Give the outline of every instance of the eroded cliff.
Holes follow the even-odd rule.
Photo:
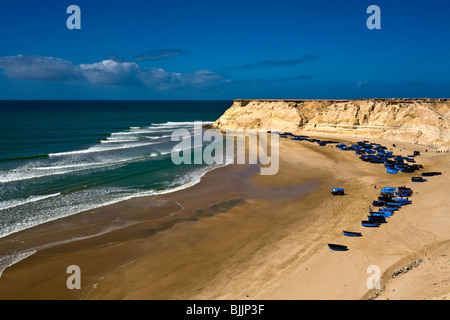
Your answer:
[[[212,126],[223,131],[228,129],[235,130],[260,129],[285,131],[300,134],[346,135],[399,141],[424,145],[435,149],[448,150],[450,133],[449,127],[450,117],[450,101],[446,99],[365,99],[361,100],[235,100],[233,104]]]

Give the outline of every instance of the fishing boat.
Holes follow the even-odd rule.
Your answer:
[[[397,207],[385,206],[381,209],[378,210],[381,211],[379,210],[387,211],[391,212],[396,211],[400,209]]]
[[[393,193],[381,193],[379,197],[378,195],[378,201],[391,202],[391,199],[396,195]]]
[[[374,217],[380,217],[387,218],[391,216],[392,214],[393,213],[381,212],[371,212],[370,215]]]
[[[394,211],[392,210],[387,210],[383,208],[383,210],[379,210],[378,213],[379,214],[381,214],[386,217],[392,216],[394,213]]]
[[[386,168],[386,172],[392,174],[397,174],[398,172],[398,170],[389,168]]]
[[[372,204],[372,206],[377,207],[382,207],[386,204],[385,203],[384,201],[373,201]]]
[[[411,181],[414,182],[426,182],[427,180],[421,177],[411,177]]]
[[[370,222],[377,223],[386,223],[386,218],[382,216],[368,215],[370,216],[366,216],[368,217],[368,221]]]
[[[362,234],[358,232],[343,231],[343,235],[345,236],[354,237],[358,237],[362,236]]]
[[[399,187],[397,191],[394,193],[398,196],[403,197],[408,197],[412,195],[413,193],[413,191],[411,189],[404,186],[403,187]]]
[[[440,175],[443,173],[439,172],[425,172],[421,174],[423,175],[421,176],[431,176]]]
[[[400,204],[404,205],[411,204],[412,202],[412,201],[408,199],[398,198],[393,198],[392,200]]]
[[[397,208],[397,209],[401,208],[402,205],[399,203],[391,202],[387,202],[389,203],[386,203],[385,207],[388,208]]]
[[[394,213],[399,209],[392,208],[388,208],[384,207],[381,210],[380,208],[378,212],[384,213],[388,213],[392,215]]]
[[[362,221],[362,226],[365,227],[379,227],[379,223],[375,222],[367,221]]]
[[[348,250],[347,246],[335,244],[328,244],[328,246],[331,250],[338,251],[346,251]]]
[[[344,195],[345,193],[343,188],[333,188],[331,192],[333,196],[334,195]]]

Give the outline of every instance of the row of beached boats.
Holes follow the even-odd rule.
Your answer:
[[[420,155],[420,151],[413,151],[413,154],[406,156],[394,155],[387,147],[377,143],[372,143],[366,140],[357,142],[348,146],[346,144],[335,141],[323,140],[313,138],[303,135],[297,135],[287,132],[279,132],[280,137],[298,141],[306,141],[316,143],[320,146],[325,146],[329,144],[335,144],[338,149],[344,151],[354,151],[361,161],[378,164],[383,164],[387,173],[391,174],[404,173],[412,173],[424,168],[421,164],[416,164],[415,158]],[[372,202],[372,206],[378,208],[378,212],[370,210],[366,220],[361,221],[362,227],[373,228],[378,227],[383,223],[403,206],[411,203],[409,197],[413,195],[413,191],[405,186],[401,186],[397,188],[389,187],[382,188],[379,198]],[[425,182],[424,176],[430,176],[441,175],[441,172],[424,172],[421,176],[415,177],[411,177],[411,182]],[[347,246],[336,244],[328,244],[329,248],[336,251],[344,251],[348,250]],[[363,233],[343,230],[343,235],[350,237],[361,237]],[[331,193],[336,196],[342,196],[346,193],[343,188],[333,188]]]
[[[409,199],[413,194],[413,190],[405,186],[401,186],[397,188],[389,187],[383,187],[377,200],[372,201],[372,206],[378,208],[378,212],[370,209],[366,220],[362,220],[361,223],[363,227],[372,228],[378,227],[382,224],[387,223],[387,219],[390,217],[404,206],[413,203]],[[332,250],[337,251],[347,251],[348,247],[344,245],[328,243],[328,247]],[[343,235],[349,237],[361,237],[363,233],[358,232],[343,230]]]
[[[296,141],[306,141],[316,143],[320,146],[325,146],[329,144],[335,144],[338,149],[345,151],[354,151],[356,155],[360,155],[360,159],[365,162],[381,164],[385,167],[387,173],[396,174],[399,172],[406,173],[412,173],[423,168],[422,164],[416,164],[415,158],[421,154],[420,151],[412,151],[414,153],[406,156],[394,155],[392,151],[387,150],[388,148],[378,143],[372,143],[366,140],[357,142],[349,146],[341,142],[311,138],[305,135],[296,135],[289,132],[280,132],[279,135],[283,138],[289,138]],[[412,177],[411,182],[423,182],[428,181],[422,177],[425,176],[429,176],[440,175],[442,172],[424,172],[421,177]],[[267,131],[274,134],[277,132]]]
[[[306,141],[316,143],[320,146],[325,146],[329,144],[336,144],[337,149],[344,151],[354,151],[362,161],[372,163],[383,164],[386,169],[386,172],[392,174],[397,174],[398,172],[411,173],[423,168],[423,166],[415,163],[415,157],[420,155],[420,151],[413,151],[413,154],[406,156],[394,155],[393,151],[389,151],[387,147],[377,143],[372,143],[366,140],[357,142],[354,144],[348,146],[342,142],[316,139],[317,138],[311,138],[305,135],[296,135],[289,132],[280,132],[279,135],[283,138],[289,138],[296,141]]]
[[[311,138],[305,135],[295,135],[291,133],[287,132],[279,132],[281,133],[277,133],[283,138],[290,138],[291,140],[300,141],[306,141],[314,143],[316,143],[320,146],[325,146],[328,144],[337,144],[340,142],[327,140],[322,140],[314,138]],[[271,132],[270,130],[269,133],[271,133]],[[272,133],[276,133],[274,132],[272,132]]]
[[[368,141],[360,141],[355,144],[348,146],[343,143],[339,143],[335,146],[342,151],[354,151],[361,161],[378,164],[383,164],[387,173],[396,174],[400,171],[404,173],[411,173],[423,168],[423,166],[415,163],[415,157],[420,155],[420,151],[414,151],[413,154],[406,157],[394,155],[392,151],[387,150],[387,147],[376,143],[371,143]],[[405,205],[411,204],[410,196],[412,196],[412,189],[402,186],[397,188],[389,187],[384,187],[381,191],[380,195],[377,200],[372,202],[372,206],[378,208],[378,212],[370,209],[367,219],[361,221],[361,225],[366,228],[374,228],[379,227],[382,223],[387,223],[387,219]],[[347,251],[348,247],[344,245],[330,243],[328,246],[331,250],[338,251]],[[361,237],[362,233],[358,232],[343,230],[343,235],[349,237]],[[340,188],[333,188],[332,194],[337,196],[336,190]]]
[[[415,157],[420,155],[420,151],[413,151],[413,154],[406,156],[394,155],[392,151],[388,151],[386,146],[382,146],[381,144],[371,143],[368,141],[360,141],[348,147],[342,143],[337,144],[337,147],[341,150],[354,150],[357,155],[359,154],[362,161],[373,163],[382,163],[385,168],[387,173],[392,174],[397,174],[398,172],[407,173],[412,173],[423,168],[422,164],[416,164]],[[411,177],[411,182],[425,182],[428,181],[422,177],[429,176],[441,175],[441,172],[423,172],[421,176]]]
[[[341,150],[347,151],[350,150],[354,150],[356,155],[360,155],[359,157],[362,161],[371,163],[382,164],[385,168],[387,173],[396,174],[399,172],[408,173],[412,173],[423,168],[423,166],[415,163],[415,157],[421,154],[419,151],[414,151],[412,155],[405,156],[394,155],[392,151],[387,150],[387,147],[377,143],[371,143],[367,141],[360,141],[355,144],[353,144],[349,147],[342,143],[338,144],[337,147]]]
[[[402,206],[406,205],[411,204],[411,200],[407,199],[413,194],[413,191],[405,186],[402,186],[397,188],[385,187],[382,189],[380,195],[377,200],[373,201],[372,204],[373,207],[378,207],[378,211],[374,211],[370,210],[366,220],[362,220],[362,227],[379,227],[383,223],[387,223],[386,219],[393,215],[396,212],[401,209]]]

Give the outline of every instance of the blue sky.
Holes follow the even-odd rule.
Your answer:
[[[16,0],[2,4],[0,15],[0,99],[224,99],[247,98],[315,98],[430,97],[450,97],[450,24],[449,19],[450,1],[363,0],[271,1],[236,0],[220,1],[136,1],[106,1],[62,0],[54,1]],[[66,27],[67,7],[73,4],[81,8],[81,30],[70,30]],[[381,8],[381,30],[369,30],[366,25],[368,6],[375,4]]]

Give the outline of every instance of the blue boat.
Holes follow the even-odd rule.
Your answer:
[[[328,244],[328,246],[331,250],[338,251],[346,251],[348,250],[347,246],[335,244]]]
[[[385,204],[385,202],[381,201],[373,201],[372,204],[372,206],[377,207],[383,207]]]
[[[392,211],[384,210],[380,210],[376,213],[379,215],[381,215],[385,217],[389,217],[393,215],[395,213]]]
[[[393,213],[394,211],[398,211],[398,208],[383,207],[383,208],[378,211],[381,212],[379,211],[387,212],[391,212]]]
[[[386,172],[392,174],[397,174],[398,172],[398,170],[389,168],[386,168]]]
[[[343,231],[343,235],[345,236],[354,237],[358,237],[362,236],[362,234],[358,232],[355,232]]]
[[[391,216],[393,214],[382,212],[374,212],[370,214],[372,215],[370,216],[376,217],[380,217],[387,218]]]
[[[399,203],[403,205],[410,204],[413,202],[411,200],[400,198],[393,198],[392,200],[397,201],[395,202]]]
[[[368,217],[368,221],[370,222],[379,223],[386,223],[386,218],[382,216],[378,216],[371,215],[367,216]]]
[[[367,221],[362,221],[362,226],[365,227],[379,227],[379,223],[375,222]]]
[[[412,191],[398,191],[394,194],[397,196],[402,197],[408,197],[412,196]]]
[[[386,203],[385,207],[388,208],[397,208],[397,209],[401,208],[402,204],[400,203],[389,202],[387,203]]]
[[[334,195],[344,195],[345,193],[343,188],[333,188],[331,192]]]
[[[400,197],[408,197],[412,196],[413,192],[410,188],[404,187],[398,187],[397,193],[396,191],[395,194]]]

